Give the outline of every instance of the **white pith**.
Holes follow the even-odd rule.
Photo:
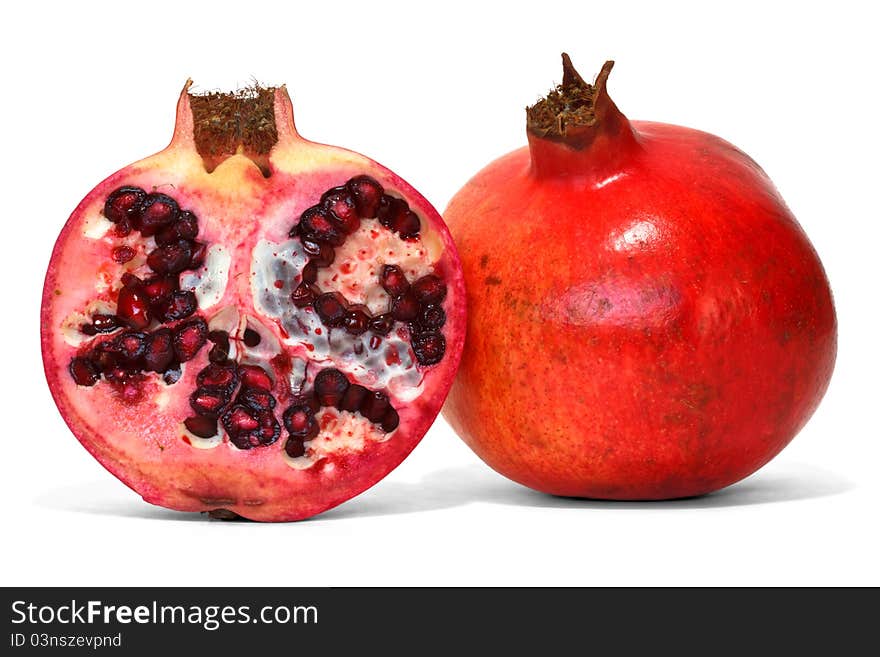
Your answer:
[[[195,293],[199,309],[206,310],[219,303],[225,295],[232,263],[232,257],[227,248],[221,244],[213,244],[207,248],[204,265],[197,270],[184,272],[180,279],[180,285],[182,289],[192,289]]]
[[[84,237],[95,240],[103,238],[114,225],[114,224],[107,219],[101,214],[96,212],[88,215],[84,219],[83,228],[82,233]]]
[[[367,305],[373,315],[387,312],[389,297],[378,283],[378,277],[384,265],[399,265],[404,272],[408,280],[412,281],[433,272],[433,263],[429,261],[427,251],[421,240],[402,240],[374,219],[363,219],[358,230],[347,237],[343,245],[335,249],[335,258],[331,267],[319,269],[317,284],[322,291],[336,290],[340,292],[352,303]]]
[[[81,331],[82,325],[91,323],[93,314],[111,314],[115,313],[115,305],[105,301],[96,300],[89,303],[84,312],[74,312],[67,316],[62,323],[61,328],[62,335],[66,343],[72,347],[78,347],[84,342],[92,340],[94,336],[88,336]]]

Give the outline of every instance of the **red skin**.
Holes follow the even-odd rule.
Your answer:
[[[672,125],[627,121],[617,129],[601,132],[581,151],[530,135],[530,144],[497,160],[473,177],[451,202],[445,214],[463,262],[469,307],[465,353],[443,414],[466,443],[493,469],[521,484],[555,495],[623,500],[676,498],[703,494],[725,487],[753,473],[783,449],[811,416],[828,386],[836,355],[836,320],[828,281],[814,249],[765,173],[744,153],[714,135]]]

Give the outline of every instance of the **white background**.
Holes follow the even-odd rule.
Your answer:
[[[866,2],[804,3],[634,3],[618,2],[486,3],[278,2],[152,2],[144,3],[4,3],[0,52],[4,73],[2,112],[2,329],[0,475],[5,523],[0,548],[0,585],[523,585],[879,584],[877,525],[880,492],[878,428],[878,229],[877,42]],[[567,49],[586,79],[609,57],[617,60],[609,89],[627,116],[688,125],[718,134],[750,153],[771,176],[820,252],[835,293],[840,325],[840,352],[831,388],[811,423],[778,458],[742,483],[706,498],[668,503],[614,503],[558,499],[531,492],[493,473],[439,420],[410,458],[383,482],[353,501],[307,522],[278,525],[219,522],[149,506],[100,467],[68,432],[51,399],[40,364],[38,318],[43,275],[55,238],[71,210],[94,185],[114,170],[164,147],[171,135],[176,97],[188,75],[203,89],[229,89],[252,81],[289,85],[302,135],[363,152],[396,170],[442,210],[455,191],[484,164],[525,142],[523,109],[561,79],[559,52]]]

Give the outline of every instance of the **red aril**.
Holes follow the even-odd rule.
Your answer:
[[[491,468],[526,486],[557,495],[617,499],[658,499],[697,495],[719,489],[749,475],[777,454],[808,420],[828,386],[836,354],[836,321],[828,281],[813,247],[765,173],[748,156],[720,138],[689,128],[626,119],[609,97],[605,86],[612,62],[605,64],[594,86],[584,83],[564,54],[564,83],[527,112],[529,145],[493,162],[463,186],[444,213],[462,256],[469,303],[468,334],[462,363],[444,412],[455,430]]]
[[[342,503],[380,480],[403,460],[431,425],[450,387],[462,350],[465,314],[462,276],[456,251],[439,214],[412,187],[385,168],[357,153],[304,140],[295,131],[290,100],[284,88],[199,96],[189,93],[189,83],[179,99],[174,137],[166,150],[114,173],[85,197],[62,230],[48,267],[42,304],[42,349],[47,378],[58,407],[73,433],[106,468],[152,503],[175,509],[270,521],[302,519]],[[429,329],[443,340],[443,353],[425,352],[423,325],[394,319],[390,313],[401,302],[382,287],[384,268],[395,267],[403,281],[439,280],[444,321]],[[415,313],[436,314],[434,296],[415,303]]]

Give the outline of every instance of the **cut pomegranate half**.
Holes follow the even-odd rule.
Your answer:
[[[42,348],[47,379],[61,413],[75,435],[104,466],[151,503],[186,511],[205,511],[266,521],[302,519],[330,508],[369,488],[399,464],[427,431],[445,399],[461,355],[465,316],[463,286],[458,257],[444,223],[423,197],[391,171],[356,153],[307,141],[295,131],[291,104],[285,89],[253,89],[233,94],[191,95],[188,83],[179,99],[174,137],[166,150],[115,173],[86,196],[61,231],[48,268],[42,304]]]

